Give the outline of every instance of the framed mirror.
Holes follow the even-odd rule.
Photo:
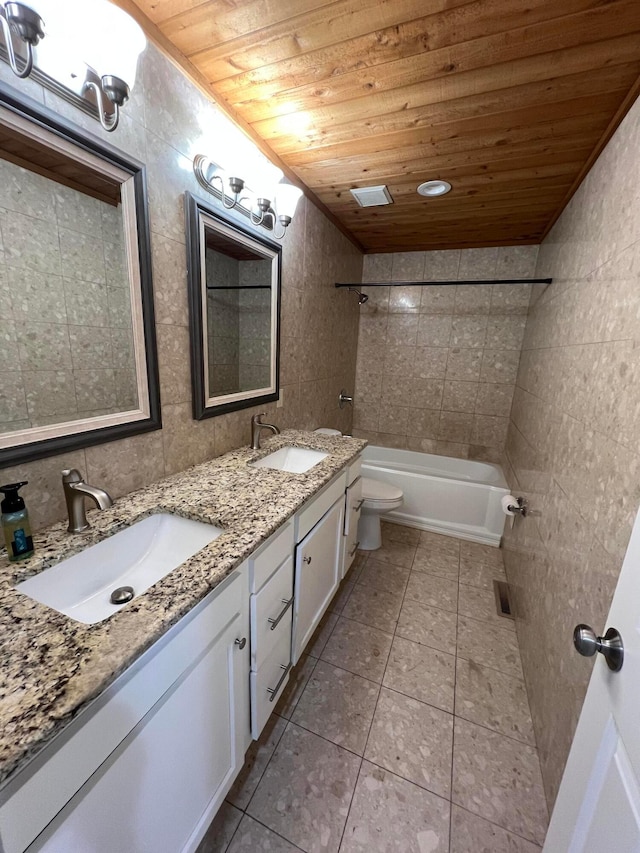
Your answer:
[[[0,290],[2,298],[0,317],[0,467],[160,428],[161,424],[144,166],[99,142],[46,109],[0,85]]]
[[[229,219],[188,193],[187,208],[189,296],[194,418],[200,419],[276,400],[279,393],[279,332],[281,261],[281,248],[279,244]]]

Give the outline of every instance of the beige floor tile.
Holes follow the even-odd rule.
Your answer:
[[[456,663],[455,714],[468,720],[535,747],[535,738],[524,681],[493,669],[459,658]]]
[[[383,680],[384,687],[388,687],[448,712],[452,713],[454,708],[455,656],[395,636]]]
[[[504,565],[502,549],[470,542],[461,541],[460,552],[461,558],[467,558],[490,565],[501,567]]]
[[[358,584],[362,584],[392,593],[404,593],[411,569],[395,566],[389,563],[381,563],[370,557],[360,574],[358,580]]]
[[[460,561],[460,569],[459,578],[460,582],[472,586],[493,590],[493,579],[505,581],[506,577],[504,567],[496,565],[489,565],[467,557],[462,557]]]
[[[355,578],[343,580],[328,607],[328,611],[337,614],[341,613],[355,586],[356,582]]]
[[[387,540],[379,549],[368,552],[370,557],[380,562],[387,562],[401,567],[410,568],[415,554],[416,546],[402,542]]]
[[[537,751],[526,745],[456,717],[454,729],[453,802],[482,817],[512,832],[538,844],[543,842],[548,820]]]
[[[419,546],[422,549],[428,549],[433,553],[447,553],[456,556],[460,556],[460,540],[450,537],[426,531],[421,531]]]
[[[300,659],[290,674],[289,680],[275,707],[275,713],[284,718],[289,719],[310,677],[317,662],[317,659],[307,655],[302,655]]]
[[[298,848],[247,815],[244,815],[227,853],[298,853]]]
[[[517,637],[514,631],[464,616],[458,616],[457,653],[459,657],[494,668],[500,671],[518,678],[523,678],[523,674]]]
[[[491,623],[495,627],[515,632],[515,625],[513,620],[497,615],[494,591],[470,586],[461,583],[459,587],[458,610],[459,615],[466,616]]]
[[[413,571],[421,572],[435,575],[457,581],[459,573],[459,564],[460,560],[458,555],[439,551],[433,551],[428,548],[418,547],[412,567]]]
[[[393,637],[392,634],[374,629],[361,623],[340,617],[322,653],[323,660],[361,676],[381,683]]]
[[[414,600],[431,607],[457,613],[458,589],[458,583],[452,580],[417,572],[411,572],[405,595],[407,599]]]
[[[361,622],[377,629],[390,632],[394,631],[397,620],[402,604],[403,594],[383,591],[377,588],[358,583],[352,592],[342,612],[345,617]]]
[[[289,722],[286,730],[248,807],[247,813],[277,833],[309,853],[334,853],[338,850],[357,778],[360,760],[357,756]]]
[[[382,687],[365,753],[366,759],[443,797],[450,798],[452,757],[453,716],[424,703]]]
[[[272,714],[263,731],[258,741],[253,741],[245,757],[244,765],[227,796],[227,800],[238,808],[244,810],[255,790],[266,767],[286,727],[286,720],[276,714]]]
[[[198,847],[196,853],[225,853],[232,838],[243,816],[242,812],[227,802],[223,803]]]
[[[420,540],[420,531],[414,528],[385,521],[381,521],[381,528],[383,541],[389,541],[398,542],[411,545],[417,545]]]
[[[341,847],[341,853],[441,853],[447,853],[449,841],[449,802],[380,768],[365,761],[362,766]]]
[[[399,617],[396,631],[396,635],[409,640],[420,643],[431,648],[451,653],[455,653],[456,643],[456,631],[457,617],[455,613],[426,606],[409,599],[405,599]]]
[[[507,831],[455,805],[452,808],[450,853],[540,853],[541,848],[537,845]]]
[[[380,689],[378,684],[322,661],[319,661],[290,719],[295,723],[359,755],[363,754]]]
[[[304,652],[312,657],[320,657],[321,654],[338,620],[339,614],[328,610],[324,615],[314,633],[309,641]]]
[[[353,561],[345,577],[345,580],[357,580],[361,571],[368,559],[368,552],[357,551]]]

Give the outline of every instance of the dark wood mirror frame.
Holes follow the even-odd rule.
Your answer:
[[[193,416],[198,420],[274,401],[279,398],[279,379],[281,296],[281,263],[282,249],[280,244],[227,216],[190,193],[185,193],[185,202],[187,237],[189,306],[191,345],[191,369],[193,393]],[[204,218],[213,230],[217,222],[223,227],[227,239],[234,236],[240,246],[257,245],[266,251],[265,258],[270,257],[272,265],[272,312],[275,318],[271,348],[271,365],[273,381],[267,394],[249,391],[212,398],[208,393],[204,338],[206,319],[203,315],[203,283],[205,279],[205,268],[203,262],[203,226]],[[212,404],[211,399],[218,399],[222,402]],[[237,398],[225,401],[225,396],[231,396]],[[274,309],[273,304],[274,292],[276,301]],[[241,394],[247,395],[240,399]]]
[[[98,140],[44,106],[0,83],[0,110],[5,119],[0,118],[0,127],[7,126],[6,121],[29,128],[39,145],[46,146],[46,140],[55,139],[73,160],[73,153],[104,163],[106,175],[109,171],[123,175],[123,194],[126,186],[128,208],[134,213],[129,258],[139,286],[138,321],[132,332],[144,351],[144,370],[139,370],[140,360],[136,363],[138,388],[145,392],[138,401],[138,409],[108,416],[109,425],[100,426],[98,417],[86,421],[74,420],[52,427],[52,431],[63,433],[66,427],[69,432],[47,438],[23,438],[22,443],[0,447],[0,467],[23,463],[68,451],[116,440],[161,428],[160,397],[155,326],[146,171],[144,164]],[[122,414],[122,422],[113,423]]]

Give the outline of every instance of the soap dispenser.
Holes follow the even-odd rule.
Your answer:
[[[28,515],[24,500],[19,494],[19,490],[22,486],[27,485],[27,481],[0,486],[0,490],[5,496],[0,505],[1,514],[0,518],[9,559],[15,561],[31,556],[34,551],[33,542]]]

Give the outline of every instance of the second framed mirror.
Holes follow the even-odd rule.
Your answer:
[[[276,400],[279,393],[279,338],[281,245],[227,218],[192,195],[187,194],[187,210],[190,327],[194,418],[200,419]]]

